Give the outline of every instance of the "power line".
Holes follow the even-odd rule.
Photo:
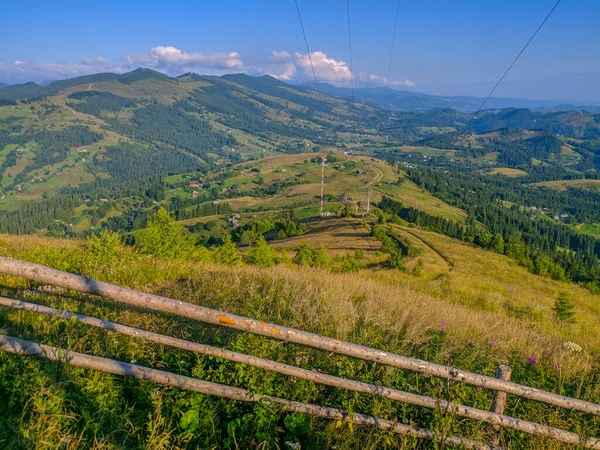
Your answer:
[[[308,43],[299,7],[298,0],[295,0],[295,3],[298,16],[307,51],[314,79],[316,88],[321,106],[322,111],[325,111],[323,104],[322,96],[319,88],[317,79],[316,74],[312,60],[311,54]]]
[[[470,130],[471,123],[475,118],[477,114],[481,111],[483,107],[500,84],[521,56],[538,33],[550,17],[559,4],[560,4],[561,0],[558,0],[554,6],[533,34],[502,76],[487,96],[478,109],[473,115],[465,128],[467,128]]]
[[[348,36],[350,56],[349,64],[351,79],[351,102],[352,114],[355,120],[355,108],[354,104],[355,100],[354,91],[354,83],[353,68],[352,45],[351,32],[350,9],[350,0],[347,0],[347,7],[348,29]]]
[[[398,21],[400,4],[400,0],[398,0],[397,4],[397,8],[396,12],[394,29],[391,49],[388,68],[385,87],[384,100],[383,104],[385,105],[387,98],[389,81],[390,77],[394,50],[396,34],[397,30]]]

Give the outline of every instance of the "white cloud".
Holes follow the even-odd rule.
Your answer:
[[[325,53],[317,51],[318,52],[311,52],[310,58],[308,54],[303,54],[296,52],[294,56],[296,64],[303,70],[305,74],[312,76],[311,59],[317,79],[324,81],[336,83],[342,83],[351,80],[351,73],[347,64],[343,61],[328,57]]]
[[[287,52],[283,51],[282,52],[272,51],[271,56],[267,57],[261,66],[253,67],[251,71],[260,74],[267,74],[284,81],[292,81],[296,79],[297,75],[297,69],[291,59],[291,55]]]
[[[284,81],[313,81],[312,63],[318,82],[326,82],[338,86],[349,86],[351,82],[351,72],[347,63],[341,60],[337,60],[320,51],[313,52],[309,55],[296,52],[293,57],[288,52],[282,51],[275,51],[259,66],[253,68],[255,72],[268,74]],[[354,75],[355,86],[386,86],[386,78],[372,73],[359,72]],[[411,81],[389,80],[388,87],[413,87],[416,85]]]
[[[239,54],[235,52],[206,55],[199,53],[187,53],[174,47],[168,46],[157,46],[150,50],[147,54],[130,56],[129,61],[134,64],[138,63],[146,67],[150,67],[167,69],[176,69],[187,68],[191,69],[198,68],[206,68],[236,70],[241,70],[243,66],[242,60]]]
[[[363,72],[360,72],[357,78],[362,81],[369,83],[376,86],[379,85],[386,85],[386,78],[373,74],[367,74]],[[406,80],[407,81],[390,80],[387,86],[394,87],[413,87],[415,86],[414,82]]]
[[[121,73],[126,71],[127,69],[119,65],[109,64],[101,57],[94,60],[87,58],[83,59],[80,63],[67,64],[55,63],[45,63],[27,62],[18,60],[13,63],[0,62],[0,79],[15,83],[21,83],[31,81],[41,81],[71,78],[92,73],[107,72],[112,72]]]
[[[104,57],[84,58],[78,63],[47,63],[27,62],[18,60],[12,63],[0,62],[0,80],[7,82],[18,83],[29,81],[42,81],[50,79],[62,79],[100,72],[123,73],[139,67],[151,68],[172,75],[179,75],[185,72],[209,73],[217,75],[234,72],[244,72],[252,74],[267,74],[287,82],[297,82],[312,81],[313,77],[311,59],[318,80],[340,86],[350,86],[351,74],[349,67],[345,61],[335,59],[320,51],[313,52],[309,55],[297,52],[293,54],[286,51],[273,51],[257,65],[245,65],[240,54],[236,52],[207,54],[199,53],[188,53],[173,46],[156,46],[145,53],[128,55],[109,62]],[[386,84],[386,78],[371,73],[357,72],[354,77],[356,86],[382,86]],[[389,80],[389,87],[413,87],[414,83],[410,81]]]

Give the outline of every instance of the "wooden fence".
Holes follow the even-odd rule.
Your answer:
[[[203,344],[192,342],[75,313],[12,299],[0,298],[0,306],[65,317],[92,326],[144,339],[156,343],[237,362],[326,385],[379,396],[406,403],[444,411],[491,424],[498,433],[505,427],[587,448],[600,449],[600,439],[580,436],[572,432],[503,415],[507,393],[557,406],[600,416],[600,405],[544,391],[510,382],[510,368],[500,365],[496,378],[463,371],[457,369],[281,326],[223,312],[164,297],[137,291],[27,262],[0,257],[0,272],[99,296],[133,306],[159,311],[325,350],[416,372],[494,390],[494,400],[490,411],[484,410],[374,384],[338,377]],[[171,373],[61,349],[6,336],[0,336],[0,349],[23,355],[35,355],[77,366],[133,377],[237,400],[255,402],[265,400],[281,404],[285,410],[304,412],[315,416],[350,421],[356,424],[369,425],[399,433],[429,439],[442,438],[436,432],[400,424],[393,421],[322,406],[307,404],[270,396],[252,393],[246,390],[199,380]],[[497,448],[497,438],[489,445],[458,436],[443,437],[446,442],[458,444],[467,448],[486,449]]]

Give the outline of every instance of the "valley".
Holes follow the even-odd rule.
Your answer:
[[[25,260],[148,292],[493,376],[499,364],[510,364],[513,381],[598,403],[600,256],[600,115],[585,111],[532,111],[520,108],[484,109],[468,130],[469,114],[459,109],[382,109],[376,100],[353,104],[338,92],[319,95],[307,86],[289,85],[269,76],[185,74],[174,78],[146,68],[123,74],[99,74],[37,86],[12,86],[0,88],[0,255]],[[129,387],[106,374],[71,368],[64,373],[80,390],[61,392],[42,363],[6,355],[0,370],[4,381],[28,371],[30,384],[0,383],[2,393],[23,389],[28,400],[43,392],[73,419],[59,421],[51,408],[16,400],[10,418],[25,436],[84,445],[91,439],[78,421],[96,423],[99,448],[138,447],[142,441],[152,448],[247,448],[260,444],[275,449],[284,438],[279,412],[207,396],[131,381]],[[40,321],[33,312],[0,309],[0,327],[16,335],[72,349],[144,364],[246,389],[394,417],[444,433],[449,414],[329,389],[193,353],[153,347],[142,339],[106,333],[63,320]],[[308,369],[375,382],[489,409],[492,394],[457,383],[452,389],[430,378],[216,327],[181,318],[94,301],[89,295],[55,291],[3,274],[2,295],[87,314],[303,366]],[[298,439],[304,448],[326,448],[333,441],[342,448],[404,448],[410,439],[311,418],[311,433]],[[563,411],[511,396],[506,413],[593,435],[599,427],[597,417]],[[514,448],[564,448],[558,442],[505,430],[503,440]],[[486,442],[494,435],[493,428],[459,420],[451,425],[453,432]],[[147,412],[163,417],[150,434]],[[206,424],[193,429],[181,417],[194,417]],[[231,423],[253,428],[237,435]],[[10,435],[0,427],[0,441]]]

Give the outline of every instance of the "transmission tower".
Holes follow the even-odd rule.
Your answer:
[[[323,216],[324,196],[324,170],[326,161],[325,157],[322,157],[322,162],[321,167],[322,165],[321,182],[321,189],[320,208],[320,215]]]
[[[367,196],[367,206],[366,211],[368,215],[370,212],[370,204],[371,186],[371,181],[368,182],[367,191],[368,189]]]

